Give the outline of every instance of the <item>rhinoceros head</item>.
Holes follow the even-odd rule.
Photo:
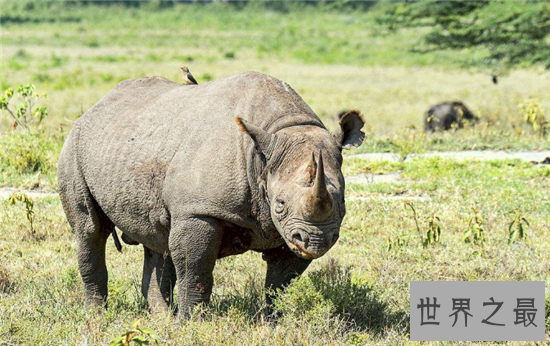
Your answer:
[[[242,131],[248,134],[252,138],[259,153],[264,156],[266,164],[264,171],[259,180],[259,190],[262,198],[266,199],[270,206],[271,217],[275,226],[289,247],[299,256],[306,259],[313,259],[321,257],[334,245],[338,238],[342,220],[345,214],[344,190],[345,186],[341,170],[342,160],[342,149],[360,145],[364,138],[364,133],[360,131],[364,124],[359,111],[350,111],[340,118],[340,128],[332,134],[325,129],[317,126],[298,126],[286,128],[273,134],[259,128],[239,118],[236,119]]]

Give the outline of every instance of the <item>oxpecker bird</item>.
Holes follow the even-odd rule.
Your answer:
[[[190,85],[191,84],[198,84],[198,83],[193,76],[190,71],[186,66],[181,66],[180,68],[182,71],[184,82],[184,84]]]

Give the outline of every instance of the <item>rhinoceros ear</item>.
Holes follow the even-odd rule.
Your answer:
[[[364,125],[364,121],[362,117],[361,112],[357,110],[351,110],[341,116],[339,123],[341,127],[333,133],[334,138],[340,143],[342,148],[346,149],[350,149],[351,144],[352,145],[357,147],[361,145],[364,139],[365,135],[361,130]]]
[[[268,161],[273,152],[275,140],[275,135],[274,135],[251,124],[246,121],[240,117],[235,117],[235,121],[239,127],[241,131],[247,134],[251,137],[254,142],[256,147],[265,157]]]

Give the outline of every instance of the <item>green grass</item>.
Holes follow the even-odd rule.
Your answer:
[[[287,10],[254,4],[241,6],[219,3],[200,5],[180,4],[167,8],[64,5],[60,2],[34,3],[29,7],[24,1],[3,3],[2,39],[3,58],[0,63],[0,84],[2,88],[30,83],[49,95],[48,106],[51,116],[42,124],[47,133],[58,130],[60,126],[69,129],[75,119],[92,106],[121,80],[156,74],[179,82],[182,64],[188,65],[200,83],[247,70],[254,70],[273,75],[288,82],[326,123],[332,130],[337,126],[336,114],[345,109],[357,108],[362,110],[369,125],[369,137],[360,151],[390,151],[407,144],[405,138],[422,130],[422,114],[434,103],[451,100],[462,100],[484,121],[473,130],[423,138],[416,149],[429,150],[492,149],[550,149],[548,139],[537,136],[522,124],[523,118],[518,105],[528,99],[538,99],[544,110],[550,109],[547,91],[550,87],[550,73],[539,68],[512,71],[493,86],[488,71],[461,68],[469,60],[483,57],[480,52],[456,51],[413,53],[421,28],[384,34],[374,20],[378,12],[378,4],[364,11],[345,8],[336,10],[329,6],[295,6]],[[10,124],[6,113],[0,119],[0,131],[6,132]]]
[[[0,238],[0,278],[7,289],[0,302],[0,339],[18,344],[70,344],[81,343],[104,344],[129,328],[134,320],[141,320],[141,325],[154,328],[163,343],[184,344],[243,344],[394,344],[408,341],[408,289],[410,280],[542,280],[548,282],[550,254],[546,231],[550,225],[550,201],[548,197],[550,168],[514,160],[502,161],[456,161],[437,158],[417,158],[404,162],[369,162],[354,158],[345,162],[344,173],[349,174],[368,171],[382,173],[399,172],[402,176],[397,184],[349,185],[347,190],[348,210],[339,242],[327,255],[313,263],[304,277],[294,283],[275,305],[284,314],[277,323],[266,321],[263,312],[263,282],[265,266],[259,254],[248,253],[219,261],[215,270],[215,288],[211,304],[203,310],[205,315],[188,322],[174,323],[172,316],[150,315],[140,292],[141,248],[125,246],[121,255],[109,241],[107,260],[110,276],[109,310],[100,313],[84,308],[82,284],[77,272],[75,242],[57,197],[35,199],[35,234],[30,233],[23,206],[0,199],[0,222],[4,225]],[[429,217],[434,214],[439,217],[442,230],[441,242],[424,249],[409,208],[401,201],[384,197],[403,196],[428,196],[424,201],[413,202],[422,232],[427,231]],[[482,245],[466,243],[461,239],[475,207],[483,217],[487,241]],[[508,225],[513,219],[517,210],[531,222],[525,239],[508,246]],[[389,242],[399,237],[407,238],[407,243],[388,251]]]
[[[0,187],[11,186],[16,186],[29,189],[54,190],[57,186],[56,172],[58,159],[65,136],[65,133],[60,133],[47,135],[43,132],[17,132],[7,135],[0,134]]]
[[[157,55],[157,60],[167,60],[175,55],[202,52],[198,57],[204,56],[219,59],[238,57],[242,54],[296,60],[306,63],[373,65],[382,63],[386,65],[427,65],[439,60],[445,60],[449,65],[463,63],[472,57],[468,52],[435,52],[431,54],[411,54],[403,50],[403,46],[414,47],[410,40],[416,36],[415,31],[404,31],[396,35],[383,35],[376,27],[374,12],[348,9],[334,10],[334,6],[305,6],[301,4],[287,4],[289,11],[280,11],[261,4],[252,3],[242,6],[220,3],[198,5],[180,4],[163,9],[116,6],[65,6],[61,3],[46,4],[22,2],[4,4],[4,25],[6,32],[3,39],[6,44],[26,44],[37,46],[73,47],[82,45],[92,48],[115,46],[132,48],[137,46],[152,49],[173,47],[171,55]],[[41,30],[31,37],[28,31]],[[130,57],[130,61],[135,61],[136,57]],[[228,51],[234,54],[228,57]]]

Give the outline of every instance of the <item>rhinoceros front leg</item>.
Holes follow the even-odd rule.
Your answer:
[[[213,271],[220,247],[222,238],[222,230],[217,220],[204,217],[177,217],[173,218],[169,240],[169,247],[177,275],[179,315],[189,318],[194,307],[200,303],[208,303],[211,295],[213,283]]]
[[[266,301],[270,310],[272,302],[278,289],[284,289],[289,284],[291,280],[302,274],[307,268],[311,262],[310,260],[303,259],[297,256],[285,245],[269,250],[263,252],[263,258],[267,263],[267,271],[265,284],[266,292]]]
[[[156,252],[144,246],[144,261],[142,285],[142,293],[147,300],[152,311],[156,312],[169,310],[172,300],[172,295],[176,280],[176,272],[171,257],[167,254],[164,255]]]

